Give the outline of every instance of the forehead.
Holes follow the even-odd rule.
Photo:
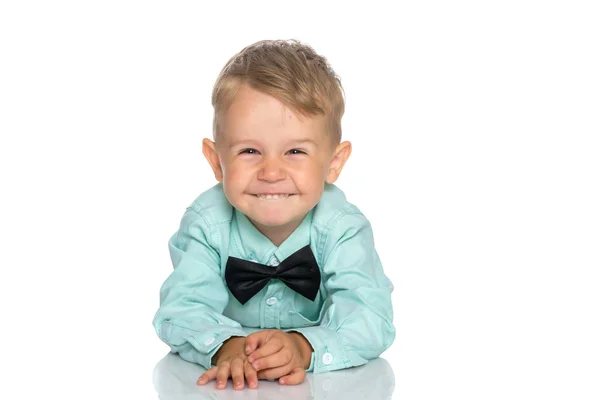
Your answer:
[[[246,85],[242,85],[228,109],[219,116],[219,124],[224,140],[228,142],[247,139],[292,140],[310,139],[315,141],[325,139],[326,133],[326,119],[322,115],[312,116],[305,116],[295,111],[275,97],[251,88]]]

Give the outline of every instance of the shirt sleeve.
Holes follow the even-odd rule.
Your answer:
[[[391,281],[384,274],[380,260],[374,246],[372,230],[369,222],[361,213],[344,215],[332,228],[326,243],[326,256],[322,272],[324,283],[328,296],[325,302],[323,316],[319,325],[285,330],[299,332],[309,341],[314,350],[308,371],[319,373],[362,365],[377,357],[391,345],[395,337],[391,299],[393,288]]]
[[[229,301],[228,291],[220,274],[220,256],[208,239],[213,234],[202,216],[189,207],[181,220],[180,229],[170,239],[168,245],[174,270],[160,288],[160,306],[154,317],[153,324],[158,336],[171,348],[171,352],[180,354],[183,359],[199,364],[207,369],[212,366],[211,359],[222,345],[224,341],[233,336],[248,336],[239,323],[221,314]]]

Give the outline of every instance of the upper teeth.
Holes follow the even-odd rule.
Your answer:
[[[263,199],[273,199],[286,198],[290,195],[286,194],[258,194],[257,197]]]

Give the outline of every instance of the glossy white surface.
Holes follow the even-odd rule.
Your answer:
[[[153,376],[153,384],[161,400],[218,399],[236,399],[245,398],[261,400],[274,399],[300,400],[313,399],[374,400],[391,399],[395,386],[394,372],[388,362],[382,358],[375,359],[364,366],[322,374],[307,374],[306,380],[301,384],[294,386],[284,386],[275,381],[260,380],[258,389],[250,389],[246,388],[242,391],[234,391],[229,380],[226,390],[216,390],[214,380],[203,386],[194,384],[199,376],[206,370],[202,367],[185,361],[176,355],[169,353],[156,364]]]

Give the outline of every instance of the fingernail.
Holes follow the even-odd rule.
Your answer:
[[[259,363],[257,362],[255,363],[252,364],[252,365],[255,370],[257,370],[259,367]]]
[[[280,384],[285,384],[285,380],[283,379],[281,379],[280,382]]]
[[[249,346],[247,346],[246,349],[246,353],[249,353],[251,351],[251,347]]]

